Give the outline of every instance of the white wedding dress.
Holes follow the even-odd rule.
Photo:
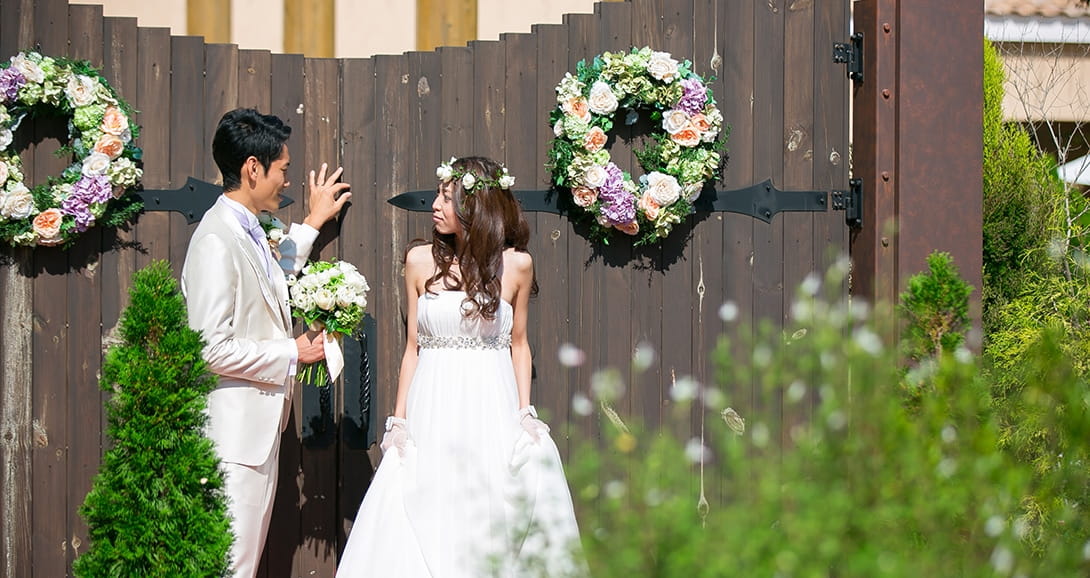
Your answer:
[[[585,566],[578,559],[578,531],[570,494],[555,443],[546,433],[536,443],[519,425],[517,388],[509,345],[513,308],[503,301],[494,320],[466,319],[460,314],[464,292],[445,291],[421,295],[417,303],[419,358],[407,398],[407,419],[411,442],[402,457],[395,447],[386,452],[360,507],[338,568],[337,577],[456,578],[535,576],[552,577],[583,575]]]

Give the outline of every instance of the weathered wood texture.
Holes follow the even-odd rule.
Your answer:
[[[846,188],[848,84],[843,68],[830,62],[831,43],[847,36],[847,1],[639,0],[598,4],[593,14],[568,15],[561,24],[536,25],[531,32],[424,52],[341,60],[270,54],[138,26],[132,18],[103,18],[100,7],[69,5],[62,0],[0,0],[0,59],[32,46],[50,54],[85,58],[96,64],[137,112],[147,189],[179,188],[189,176],[218,182],[209,143],[217,121],[224,111],[245,105],[276,114],[293,126],[289,193],[297,202],[281,215],[299,222],[305,214],[306,174],[324,162],[345,168],[344,180],[353,184],[351,208],[322,232],[315,256],[353,261],[369,279],[375,413],[380,419],[392,409],[405,333],[402,261],[407,242],[430,235],[430,215],[399,210],[385,201],[398,193],[435,187],[434,165],[453,155],[485,154],[503,160],[525,190],[549,187],[545,157],[552,135],[546,116],[556,104],[554,87],[567,70],[603,51],[647,45],[692,61],[694,70],[708,78],[730,130],[728,163],[718,188],[738,188],[769,177],[784,189]],[[713,382],[717,335],[763,318],[787,325],[795,285],[848,249],[842,213],[781,214],[770,224],[732,213],[695,214],[659,246],[634,250],[620,238],[608,248],[594,245],[566,219],[550,213],[527,213],[540,294],[530,302],[535,404],[545,413],[565,454],[575,441],[599,435],[597,416],[581,417],[571,410],[572,395],[587,392],[598,368],[616,367],[627,388],[618,410],[687,436],[699,433],[700,413],[676,414],[668,390],[677,378]],[[155,259],[168,259],[178,274],[193,227],[176,213],[147,212],[130,229],[91,232],[71,249],[5,250],[0,261],[0,320],[3,324],[0,406],[0,576],[65,576],[86,544],[86,527],[77,514],[107,443],[98,384],[102,338],[116,327],[134,271]],[[300,387],[281,451],[280,483],[262,576],[330,576],[381,453],[368,445],[359,388],[336,389],[328,396]],[[31,179],[40,182],[67,164],[52,154],[64,137],[64,123],[25,122],[16,141]],[[731,385],[728,394],[739,411],[780,407],[782,399],[748,383]],[[647,134],[620,126],[610,149],[619,167],[640,174],[633,150]],[[565,368],[556,357],[562,343],[585,350],[586,364]],[[808,418],[810,400],[780,412],[788,424]],[[740,320],[726,326],[716,314],[726,301],[736,304]],[[655,351],[647,368],[632,367],[635,349]]]

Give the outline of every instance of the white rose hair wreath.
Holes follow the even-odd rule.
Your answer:
[[[95,224],[119,226],[128,220],[142,208],[139,199],[125,193],[137,185],[142,175],[138,164],[142,153],[134,144],[139,128],[132,120],[133,111],[89,62],[44,56],[36,52],[20,52],[7,63],[0,64],[0,184],[0,241],[12,245],[66,245]],[[11,149],[16,129],[26,117],[61,117],[67,119],[69,140],[57,154],[71,154],[74,161],[59,175],[32,186],[26,183],[19,154]]]
[[[606,52],[595,57],[590,64],[580,60],[575,76],[568,72],[556,88],[558,107],[549,115],[556,137],[547,156],[554,185],[570,189],[574,203],[592,218],[591,238],[608,244],[613,228],[638,238],[634,245],[652,244],[667,236],[675,225],[694,210],[692,205],[707,181],[717,178],[725,136],[722,140],[723,118],[703,78],[693,72],[690,61],[679,62],[666,53],[644,47],[625,52]],[[640,113],[648,113],[653,124],[661,129],[652,133],[653,143],[635,153],[646,174],[635,181],[612,162],[609,151],[604,149],[617,110],[627,110],[624,124],[635,124]]]
[[[506,166],[501,165],[498,173],[491,178],[477,177],[472,172],[456,170],[453,166],[458,159],[452,156],[449,161],[440,164],[436,169],[436,177],[443,183],[460,180],[466,195],[470,195],[481,188],[496,188],[510,191],[515,182],[515,177],[510,175]]]

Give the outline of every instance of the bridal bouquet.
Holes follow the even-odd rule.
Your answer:
[[[290,301],[293,316],[302,319],[312,331],[326,330],[325,363],[305,364],[300,367],[298,374],[300,382],[320,386],[324,386],[337,378],[343,368],[343,355],[340,348],[340,338],[344,335],[354,333],[362,324],[367,303],[366,296],[369,286],[364,276],[360,274],[355,266],[343,261],[317,261],[308,264],[297,279],[289,275]]]

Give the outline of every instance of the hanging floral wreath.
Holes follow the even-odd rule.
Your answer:
[[[97,71],[87,62],[44,56],[35,52],[21,52],[0,66],[0,185],[0,240],[11,245],[65,245],[97,223],[115,227],[125,222],[140,210],[140,201],[125,193],[138,184],[143,172],[138,166],[142,151],[132,143],[139,128],[132,121],[132,110]],[[72,154],[75,161],[58,176],[49,178],[46,184],[27,185],[18,153],[11,149],[15,130],[26,117],[60,116],[68,120],[69,140],[57,154]]]
[[[592,237],[607,244],[613,228],[638,238],[636,245],[656,242],[670,233],[671,229],[693,210],[692,205],[707,181],[717,176],[724,142],[719,138],[724,120],[703,78],[691,71],[691,62],[678,62],[668,54],[645,47],[628,52],[607,52],[595,57],[590,65],[579,61],[575,77],[568,72],[556,88],[558,106],[549,116],[556,136],[548,157],[554,185],[570,189],[574,203],[592,217]],[[617,110],[627,110],[624,123],[632,126],[643,112],[662,128],[651,135],[655,142],[635,153],[646,174],[635,181],[612,162],[609,151],[604,149]]]

